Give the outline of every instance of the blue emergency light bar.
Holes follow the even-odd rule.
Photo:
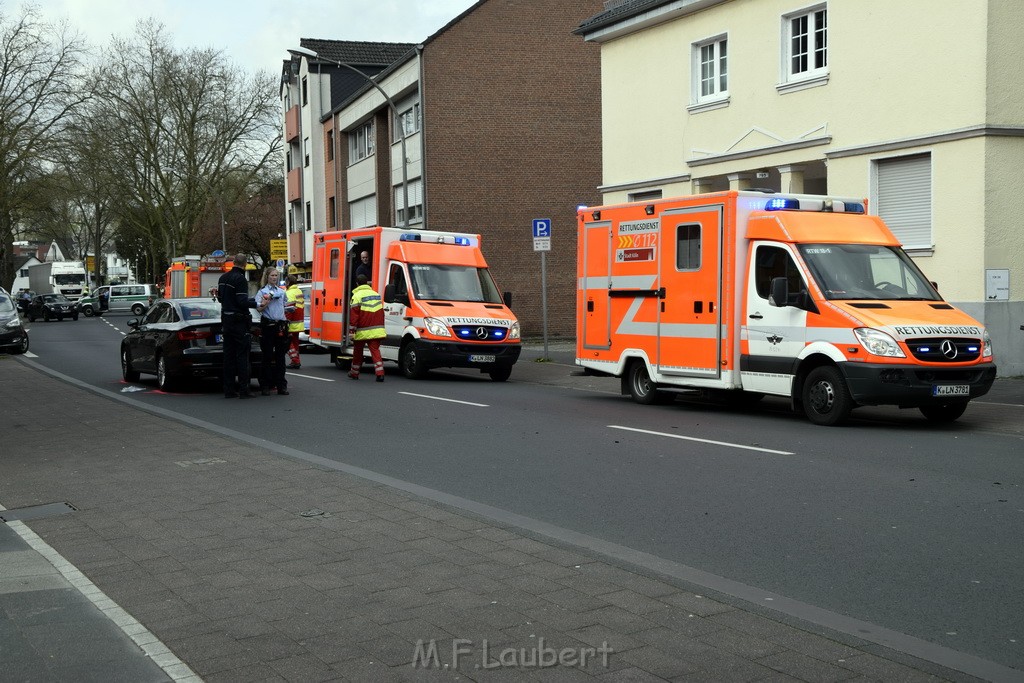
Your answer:
[[[470,237],[462,236],[453,236],[448,235],[436,237],[431,242],[441,244],[451,244],[459,246],[473,246],[473,241]],[[404,233],[399,237],[400,241],[423,241],[423,235],[418,233]]]
[[[829,199],[819,200],[802,200],[794,198],[773,198],[768,200],[764,209],[769,211],[792,210],[848,213],[865,214],[864,203]]]

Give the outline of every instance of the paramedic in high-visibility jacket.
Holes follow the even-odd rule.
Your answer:
[[[384,316],[381,297],[370,285],[368,278],[362,274],[356,276],[356,287],[352,293],[350,312],[350,325],[349,329],[353,339],[353,354],[351,367],[348,377],[354,380],[358,379],[363,357],[364,346],[368,346],[374,366],[376,382],[384,382],[384,371],[380,348],[380,340],[385,337]]]
[[[293,274],[289,274],[286,279],[287,287],[286,291],[285,312],[286,318],[289,322],[288,327],[290,338],[287,354],[290,362],[287,367],[293,369],[301,368],[299,348],[299,334],[305,330],[304,306],[305,307],[304,295],[298,284],[298,278]]]

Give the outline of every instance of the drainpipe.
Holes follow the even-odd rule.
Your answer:
[[[429,230],[429,212],[427,184],[426,129],[425,123],[427,119],[424,84],[424,63],[423,58],[424,44],[417,44],[416,49],[419,72],[418,85],[421,106],[420,110],[423,122],[420,129],[421,165],[421,188],[423,207],[423,230]]]

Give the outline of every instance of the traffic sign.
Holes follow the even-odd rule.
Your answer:
[[[276,262],[276,266],[279,271],[284,268],[285,264],[286,264],[285,260],[279,258]]]
[[[287,239],[270,239],[270,253],[271,259],[287,259],[288,256]]]
[[[551,219],[533,219],[533,238],[551,238]]]
[[[551,250],[551,237],[536,237],[533,239],[534,245],[534,252],[546,252]]]

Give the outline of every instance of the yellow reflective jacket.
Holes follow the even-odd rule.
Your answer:
[[[350,313],[350,327],[354,329],[353,339],[357,340],[378,339],[386,336],[384,325],[384,313],[382,305],[381,296],[368,285],[360,285],[354,289],[352,293]]]
[[[286,317],[289,322],[288,328],[290,332],[302,332],[305,330],[304,313],[304,295],[297,284],[287,288],[286,293]]]

